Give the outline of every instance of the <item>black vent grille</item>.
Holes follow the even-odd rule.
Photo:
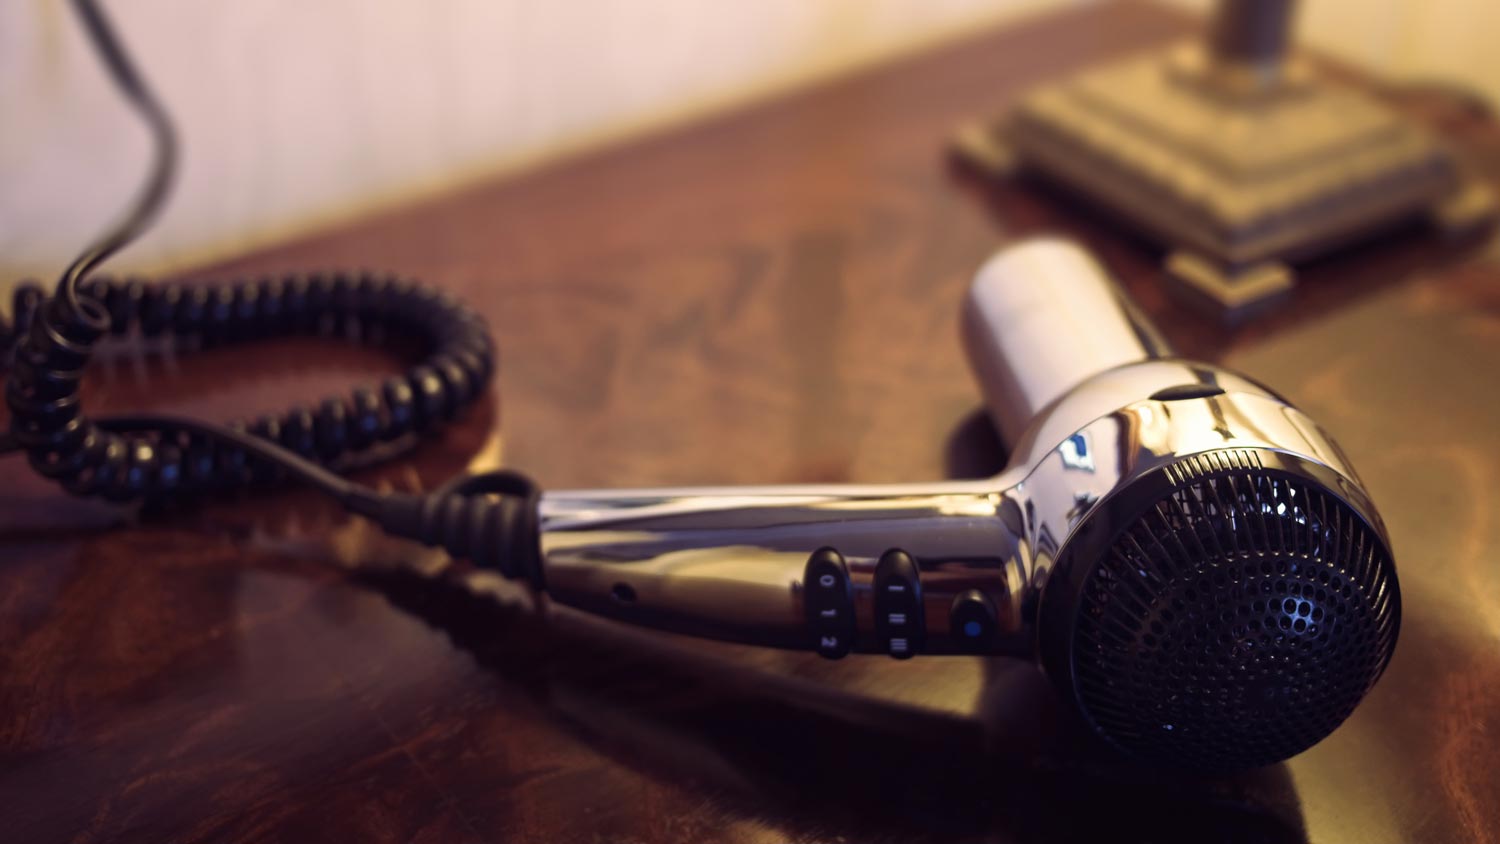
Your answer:
[[[1381,673],[1394,647],[1400,599],[1385,546],[1348,505],[1315,483],[1262,470],[1254,455],[1229,454],[1176,465],[1167,473],[1176,488],[1120,533],[1084,583],[1072,651],[1075,688],[1082,708],[1097,729],[1132,755],[1200,768],[1248,768],[1285,759],[1321,740],[1347,717]]]

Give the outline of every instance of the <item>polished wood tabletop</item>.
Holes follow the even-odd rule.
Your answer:
[[[1157,281],[1158,253],[1036,184],[984,184],[943,161],[953,126],[1002,109],[1024,88],[1081,66],[1183,36],[1190,20],[1146,5],[1108,5],[1046,16],[687,128],[406,208],[196,273],[210,280],[304,268],[375,267],[426,279],[479,307],[501,346],[501,373],[480,408],[409,457],[359,476],[396,489],[431,488],[467,466],[514,465],[552,488],[778,482],[907,481],[993,473],[1003,461],[962,356],[956,329],[959,301],[974,270],[999,245],[1033,232],[1066,231],[1097,248],[1184,353],[1233,366],[1278,388],[1338,436],[1388,520],[1406,603],[1401,643],[1382,683],[1336,734],[1291,762],[1231,779],[1199,780],[1131,769],[1083,739],[1032,665],[1008,659],[853,657],[838,661],[629,630],[560,610],[517,588],[452,569],[439,554],[386,539],[303,488],[261,490],[157,513],[74,499],[33,477],[20,458],[0,460],[0,840],[21,842],[460,841],[577,842],[1241,841],[1500,842],[1500,513],[1500,265],[1490,242],[1441,242],[1416,229],[1308,266],[1288,307],[1239,331],[1223,330],[1168,301]],[[94,367],[86,396],[94,413],[152,407],[228,420],[336,391],[399,363],[382,349],[301,338],[177,355],[121,351]],[[1447,97],[1388,93],[1454,137],[1480,170],[1500,184],[1500,129]]]

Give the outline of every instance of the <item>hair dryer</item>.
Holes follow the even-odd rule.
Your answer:
[[[800,486],[548,492],[540,497],[540,539],[546,589],[553,601],[623,621],[724,640],[815,650],[833,659],[855,650],[907,658],[920,654],[980,653],[1034,657],[1094,732],[1134,758],[1202,769],[1239,769],[1280,761],[1318,742],[1345,719],[1378,678],[1392,654],[1399,624],[1400,595],[1384,526],[1343,452],[1315,423],[1265,386],[1218,367],[1178,360],[1089,255],[1065,240],[1035,240],[1002,251],[984,266],[969,292],[963,317],[965,344],[994,421],[1013,451],[1009,467],[990,480],[880,486]]]

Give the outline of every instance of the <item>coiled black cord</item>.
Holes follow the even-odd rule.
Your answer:
[[[292,475],[328,493],[352,511],[376,520],[387,532],[444,547],[450,553],[542,586],[535,484],[512,471],[465,476],[427,495],[382,494],[348,481],[325,468],[353,457],[378,455],[391,444],[430,431],[449,420],[480,396],[495,367],[495,348],[481,315],[445,294],[419,284],[366,273],[293,276],[208,285],[90,279],[88,273],[144,231],[164,200],[175,167],[176,145],[169,118],[130,61],[94,0],[74,0],[74,6],[117,87],[150,127],[156,153],[147,184],[125,215],[67,268],[50,298],[37,285],[23,284],[14,293],[11,320],[0,319],[0,355],[10,359],[4,394],[11,413],[10,432],[0,442],[0,452],[24,451],[33,469],[77,495],[100,495],[117,502],[166,497]],[[205,345],[324,330],[331,326],[408,335],[426,346],[426,359],[403,374],[311,407],[298,407],[233,428],[169,416],[148,415],[93,419],[84,414],[80,396],[81,378],[97,344],[110,334],[195,338]]]
[[[411,335],[430,350],[421,364],[385,381],[378,389],[362,388],[345,397],[327,399],[315,408],[299,407],[242,425],[248,432],[312,460],[331,464],[347,455],[432,429],[475,400],[493,369],[493,348],[481,318],[472,310],[426,287],[366,274],[351,276],[335,274],[266,279],[212,286],[165,283],[85,281],[84,296],[104,306],[111,334],[196,338],[208,344],[319,330],[323,326]],[[142,448],[144,438],[123,436],[117,419],[103,428],[80,413],[78,383],[88,351],[101,337],[72,321],[33,284],[18,288],[13,302],[20,334],[6,388],[14,442],[27,452],[34,469],[80,495],[98,495],[121,501],[236,485],[278,474],[276,464],[252,460],[241,448],[203,437],[166,437],[148,428],[151,448]],[[0,321],[0,347],[10,327]]]

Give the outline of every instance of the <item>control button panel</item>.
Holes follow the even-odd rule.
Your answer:
[[[957,596],[950,609],[950,634],[967,650],[977,653],[987,652],[993,648],[997,627],[997,617],[992,601],[979,589],[969,589]]]
[[[813,647],[820,655],[835,660],[845,655],[852,649],[855,629],[853,593],[846,561],[835,549],[825,547],[814,552],[810,557],[805,568],[803,580],[807,621]]]
[[[876,630],[881,647],[892,657],[900,659],[909,658],[921,650],[925,631],[921,591],[917,565],[910,555],[899,549],[892,549],[883,554],[876,567],[873,582]]]

